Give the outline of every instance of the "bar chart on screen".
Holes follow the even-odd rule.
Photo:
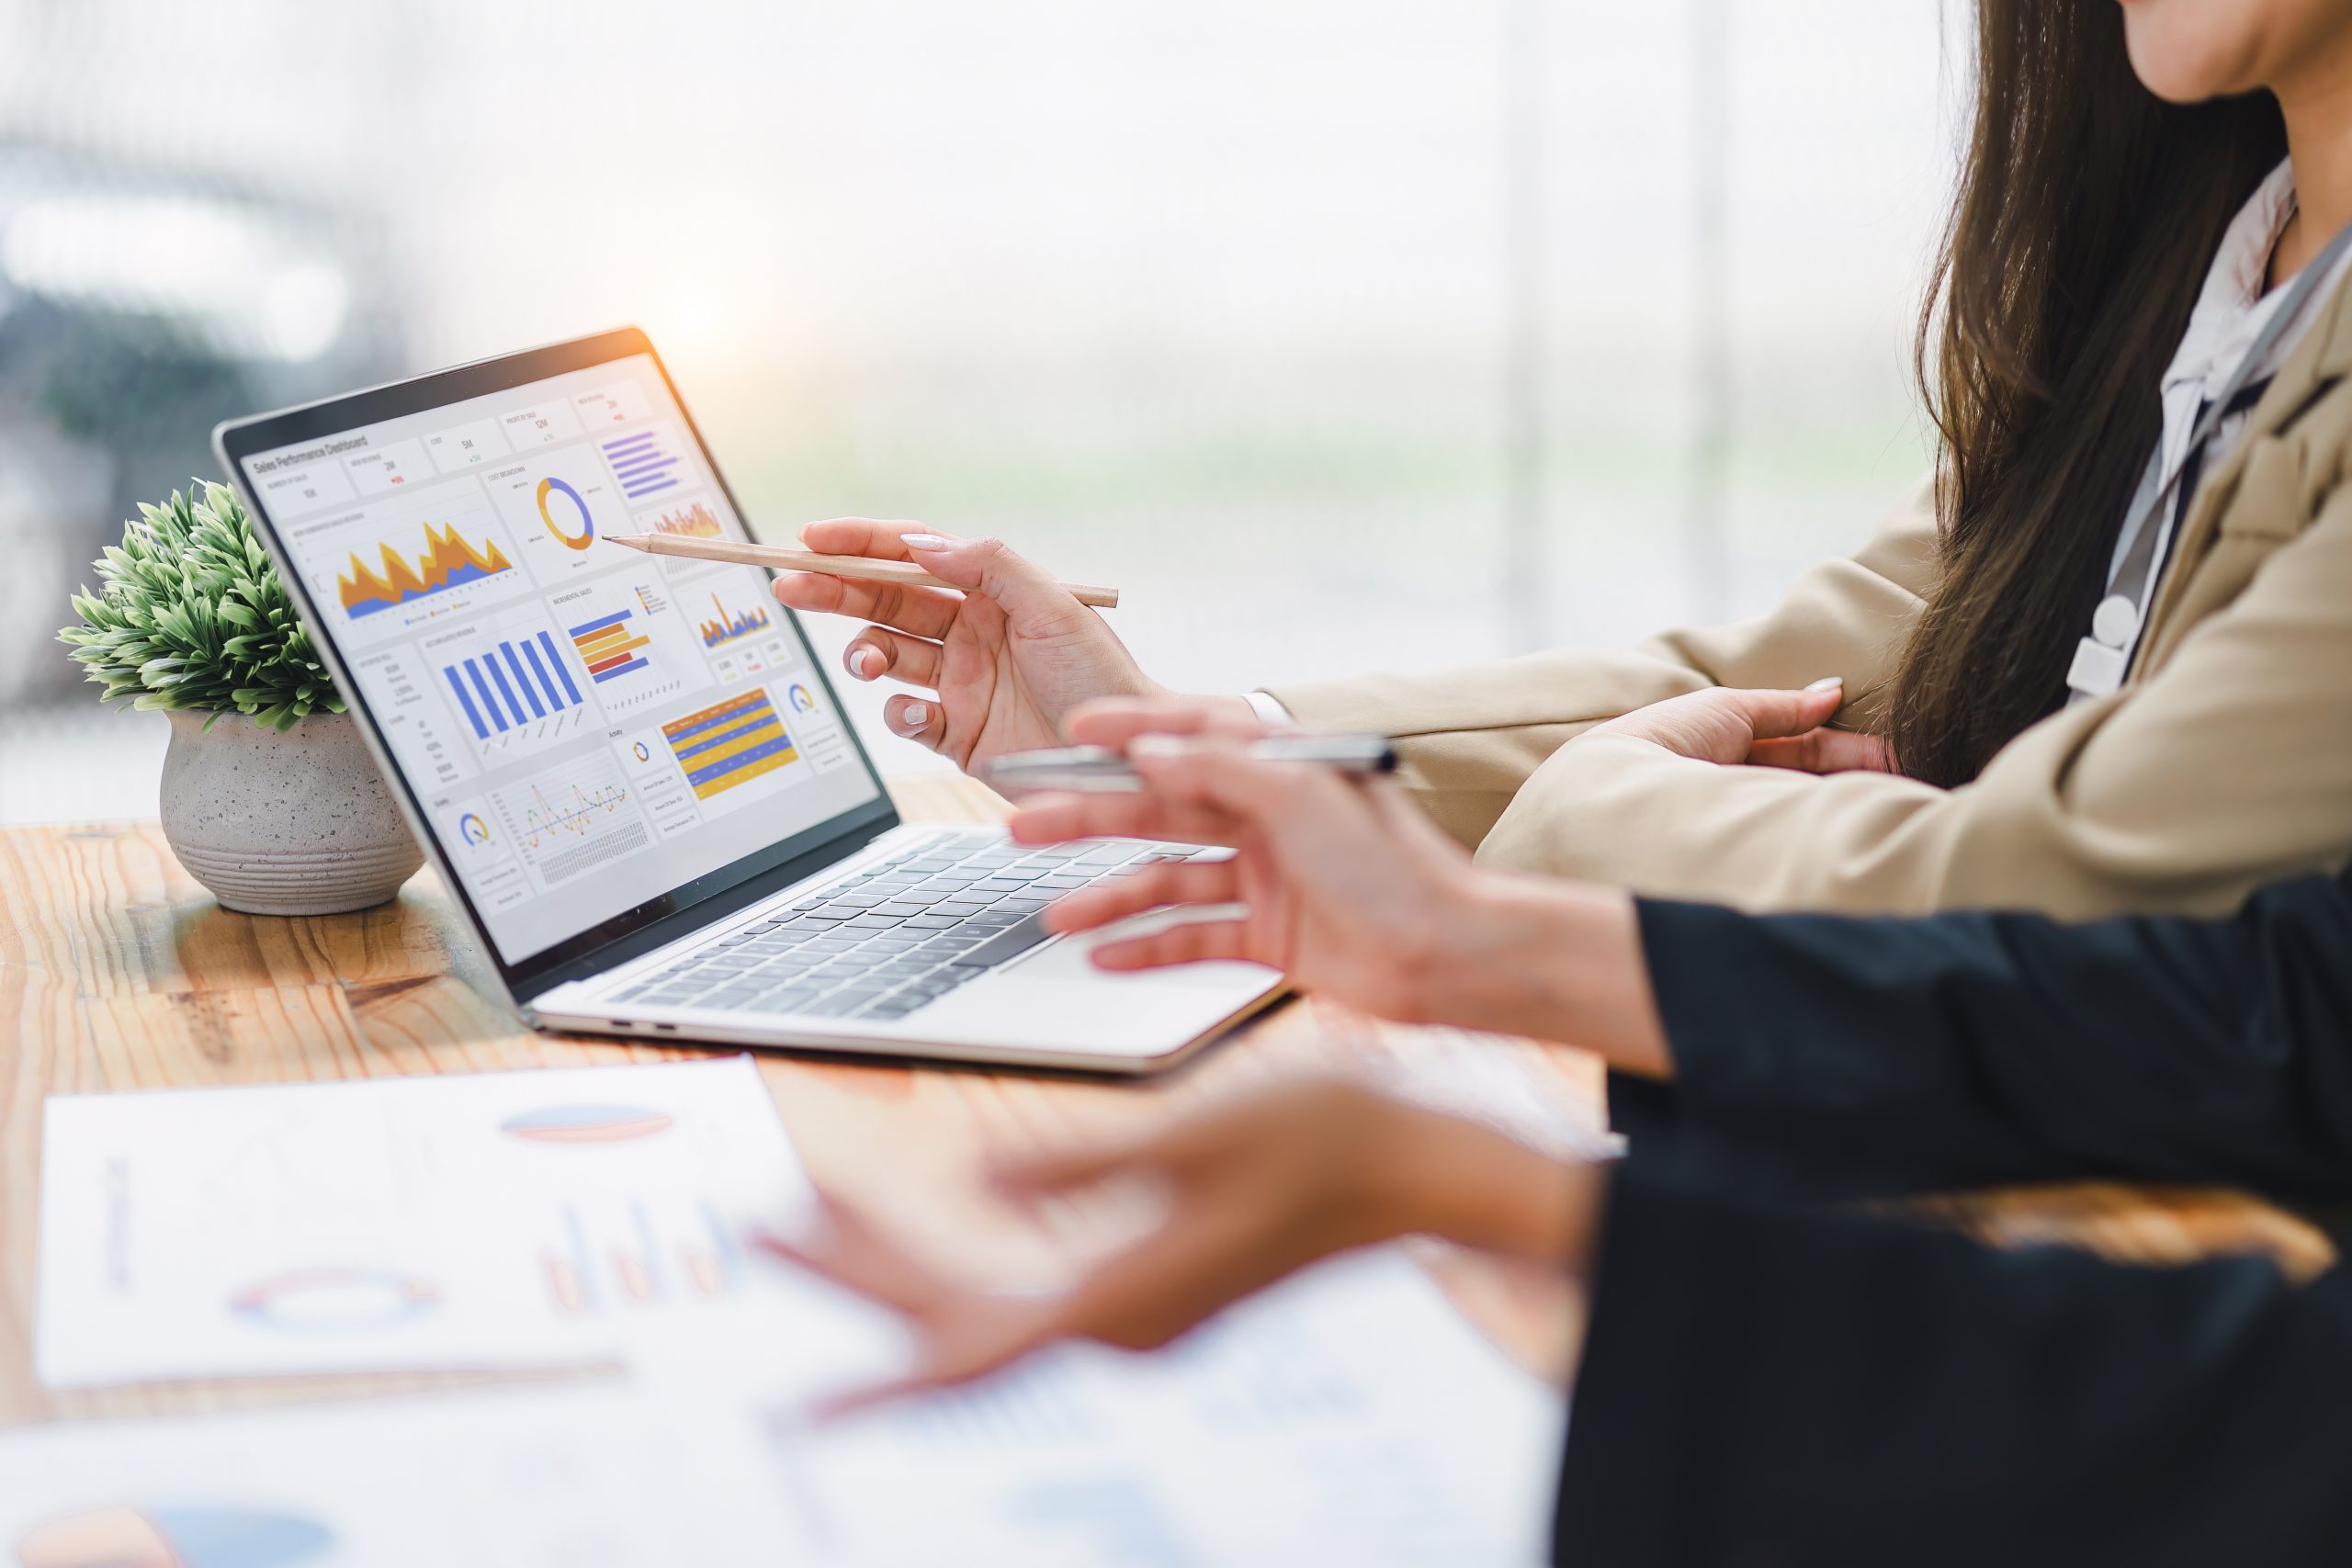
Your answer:
[[[644,531],[695,537],[719,537],[725,533],[718,515],[706,499],[694,496],[653,512],[638,513],[636,522]]]
[[[765,605],[744,598],[732,604],[727,601],[738,598],[730,593],[726,600],[716,588],[707,594],[711,614],[698,622],[697,628],[702,645],[707,649],[713,649],[763,631],[771,625],[771,617]]]
[[[693,481],[695,476],[685,465],[683,448],[673,426],[668,421],[658,421],[644,428],[598,441],[599,448],[627,500],[632,504],[673,491]]]
[[[542,630],[498,640],[492,647],[441,665],[443,679],[477,741],[503,747],[505,741],[545,742],[575,730],[584,717],[582,694],[548,632]]]
[[[696,648],[693,629],[677,611],[657,567],[604,574],[551,600],[562,635],[586,674],[597,705],[613,716],[637,711],[709,683],[711,677]]]
[[[800,759],[771,696],[764,688],[755,687],[663,725],[661,731],[695,796],[706,807],[754,782],[780,773]],[[725,800],[727,807],[748,802],[749,795]]]

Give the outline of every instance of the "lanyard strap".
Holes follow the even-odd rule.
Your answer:
[[[2178,494],[2177,516],[2183,517],[2203,471],[2206,451],[2224,421],[2252,406],[2267,389],[2270,378],[2256,378],[2273,352],[2294,326],[2312,295],[2352,247],[2352,225],[2347,225],[2304,267],[2217,393],[2204,402],[2193,424],[2178,469],[2166,476],[2160,437],[2122,524],[2127,550],[2111,573],[2109,591],[2098,608],[2091,635],[2082,640],[2067,681],[2076,701],[2118,690],[2156,588],[2169,532],[2155,523],[2166,502]]]

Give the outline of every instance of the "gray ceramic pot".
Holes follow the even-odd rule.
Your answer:
[[[161,814],[165,838],[183,866],[229,909],[266,915],[314,915],[358,909],[384,902],[419,868],[423,859],[350,716],[311,714],[283,733],[258,728],[245,716],[224,714],[207,729],[203,712],[169,712],[173,731],[163,771]]]

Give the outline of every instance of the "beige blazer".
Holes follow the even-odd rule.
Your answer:
[[[1611,881],[1645,893],[1755,908],[1902,913],[1970,905],[2035,908],[2075,919],[2132,909],[2224,913],[2259,884],[2352,859],[2352,487],[2344,483],[2352,421],[2352,292],[2340,286],[2254,412],[2243,441],[2196,492],[2122,690],[2045,718],[2004,748],[1975,781],[1950,792],[1885,773],[1811,774],[1690,761],[1642,740],[1582,733],[1598,721],[1706,684],[1788,688],[1837,673],[1860,699],[1839,721],[1868,724],[1937,568],[1936,531],[1923,483],[1857,556],[1812,569],[1769,615],[1723,628],[1669,633],[1627,652],[1555,652],[1436,674],[1369,677],[1272,693],[1306,726],[1400,735],[1405,780],[1439,821],[1489,864]]]

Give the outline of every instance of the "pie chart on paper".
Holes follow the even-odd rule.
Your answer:
[[[643,1108],[587,1104],[548,1107],[518,1113],[503,1122],[500,1129],[510,1136],[526,1142],[571,1145],[624,1142],[656,1135],[673,1125],[673,1119],[666,1113]]]
[[[240,1320],[260,1327],[292,1333],[361,1332],[396,1327],[432,1310],[439,1302],[439,1292],[427,1281],[389,1270],[333,1267],[297,1270],[266,1280],[233,1293],[228,1304]]]
[[[314,1521],[294,1516],[258,1511],[191,1506],[149,1507],[117,1506],[75,1514],[36,1527],[17,1542],[16,1560],[20,1568],[291,1568],[313,1561],[334,1545],[334,1534]]]

